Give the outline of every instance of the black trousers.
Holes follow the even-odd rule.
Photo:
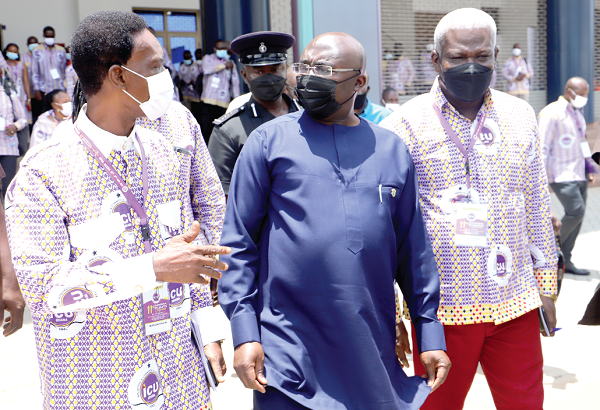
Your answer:
[[[571,263],[571,256],[576,240],[581,228],[585,212],[587,195],[588,181],[574,181],[555,183],[549,183],[552,189],[563,206],[566,213],[561,220],[562,224],[560,232],[561,238],[562,249],[565,259],[567,265]]]
[[[2,200],[3,202],[10,183],[14,177],[16,173],[17,165],[17,160],[18,156],[0,156],[0,164],[4,170],[6,176],[1,180],[2,184],[2,188],[1,192],[2,196]]]
[[[32,126],[34,125],[37,120],[37,119],[43,112],[43,105],[44,97],[46,93],[42,92],[41,91],[42,97],[42,101],[38,101],[34,96],[31,100],[32,122]]]
[[[212,122],[216,119],[225,114],[226,108],[214,105],[201,102],[200,105],[200,121],[199,121],[203,137],[207,145],[214,126]]]
[[[253,391],[253,398],[254,410],[310,410],[310,409],[296,402],[275,388],[268,386],[266,388],[266,393],[261,393],[257,391]]]
[[[190,104],[190,110],[192,114],[195,118],[199,125],[200,123],[201,125],[201,109],[202,103],[200,102],[193,102],[193,100]]]

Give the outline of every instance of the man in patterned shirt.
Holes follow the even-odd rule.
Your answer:
[[[540,136],[543,144],[542,152],[550,185],[565,209],[565,213],[560,230],[562,248],[565,259],[565,272],[578,275],[590,275],[589,271],[575,267],[571,260],[572,251],[583,221],[586,205],[588,181],[593,182],[597,169],[591,158],[591,153],[589,145],[586,139],[586,123],[582,111],[587,101],[589,90],[589,85],[586,80],[580,77],[573,77],[566,83],[564,96],[560,96],[558,100],[545,107],[538,116]]]
[[[205,276],[219,278],[227,266],[211,257],[229,252],[229,248],[207,245],[219,243],[224,209],[224,195],[205,148],[198,156],[198,170],[207,177],[190,187],[191,160],[182,161],[179,155],[191,155],[186,146],[177,150],[162,135],[135,125],[136,118],[145,116],[154,121],[168,110],[173,91],[171,78],[163,66],[162,49],[142,18],[132,13],[102,12],[84,18],[75,32],[72,43],[73,63],[88,104],[82,108],[74,125],[57,128],[57,139],[30,149],[7,196],[7,217],[11,249],[19,283],[33,314],[45,409],[161,409],[211,409],[202,362],[203,351],[196,348],[190,337],[191,321],[203,307],[213,307]],[[190,195],[199,203],[194,209]]]
[[[453,362],[453,370],[443,385],[429,397],[421,409],[462,409],[479,363],[481,363],[498,409],[543,409],[542,367],[543,362],[537,309],[544,306],[552,331],[556,323],[554,303],[556,295],[556,257],[550,211],[550,200],[535,116],[531,107],[524,101],[489,88],[498,53],[495,22],[488,14],[476,9],[458,9],[443,17],[435,31],[435,50],[432,54],[432,61],[439,76],[429,93],[417,97],[404,105],[380,124],[397,133],[406,143],[414,160],[420,187],[420,201],[440,275],[441,298],[438,316],[444,325],[448,354]],[[425,371],[417,359],[414,366],[417,375]]]

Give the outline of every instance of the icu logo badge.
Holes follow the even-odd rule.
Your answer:
[[[139,409],[160,409],[164,402],[164,397],[162,391],[157,362],[153,359],[144,363],[141,367],[135,374],[131,380],[128,387],[128,398],[132,408]]]
[[[135,243],[135,235],[133,230],[134,228],[130,207],[124,195],[121,191],[113,191],[103,200],[101,209],[102,215],[107,215],[115,213],[121,215],[125,229],[123,233],[126,243],[130,245]]]
[[[177,283],[168,283],[169,300],[170,310],[170,317],[175,318],[184,316],[191,311],[190,291],[188,285]]]
[[[472,222],[476,220],[476,217],[474,213],[469,213],[467,216],[467,220],[470,222]]]
[[[490,249],[490,253],[488,259],[488,275],[500,286],[506,286],[508,283],[512,275],[512,254],[509,248],[504,245],[495,245]]]
[[[572,147],[575,142],[575,137],[569,134],[562,134],[558,139],[558,143],[562,148],[567,149]]]
[[[184,285],[180,283],[168,283],[168,287],[170,302],[171,307],[176,306],[180,306],[184,302],[185,298],[184,289]]]
[[[61,298],[61,306],[67,306],[79,302],[83,300],[89,299],[94,297],[94,293],[84,288],[80,287],[76,287],[68,289],[64,292]]]
[[[477,140],[474,147],[480,154],[489,155],[495,155],[500,147],[502,140],[500,129],[497,123],[493,120],[487,117],[485,123],[477,137]],[[471,133],[474,133],[476,128],[477,123],[474,123],[471,129]]]
[[[75,312],[65,312],[67,313],[49,315],[50,329],[50,337],[54,339],[67,339],[71,338],[80,332],[83,328],[87,319],[86,311],[77,311]]]
[[[532,244],[528,244],[529,248],[531,254],[532,262],[534,268],[540,268],[544,267],[546,263],[546,259],[543,252],[536,246]]]
[[[469,202],[468,197],[469,191],[466,185],[463,184],[452,187],[442,192],[441,200],[439,205],[445,215],[455,215],[457,211],[457,205],[461,203],[465,203]],[[471,203],[479,204],[480,200],[478,192],[474,189],[470,189]]]

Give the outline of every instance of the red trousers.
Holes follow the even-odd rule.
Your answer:
[[[429,396],[420,410],[440,409],[449,410],[463,410],[464,403],[475,376],[479,362],[481,364],[492,394],[496,408],[500,410],[542,410],[544,397],[543,384],[543,361],[537,309],[518,318],[499,325],[488,323],[465,325],[452,325],[444,326],[448,356],[453,364],[445,383]],[[417,354],[413,358],[416,375],[425,375],[426,371]],[[417,346],[413,327],[413,346]]]

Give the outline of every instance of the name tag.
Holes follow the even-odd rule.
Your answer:
[[[584,158],[591,158],[592,155],[588,142],[585,141],[580,143],[581,148]]]
[[[220,78],[216,76],[212,76],[211,81],[210,87],[211,86],[213,88],[219,88],[220,80],[221,80]]]
[[[457,206],[457,213],[455,231],[455,245],[459,246],[480,247],[487,247],[488,209],[488,205],[468,203],[459,203]]]
[[[152,290],[142,294],[143,316],[146,336],[155,334],[171,330],[172,325],[170,318],[170,298],[167,283],[164,284]]]
[[[0,118],[0,132],[4,132],[6,128],[6,122],[5,118],[1,117]]]
[[[60,75],[57,69],[56,68],[52,68],[50,71],[50,74],[53,80],[57,80],[60,79]]]

